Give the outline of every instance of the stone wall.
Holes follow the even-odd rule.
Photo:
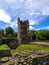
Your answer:
[[[17,58],[19,59],[16,59],[20,61],[17,61],[17,64],[20,65],[49,65],[49,53],[44,52],[40,51],[32,51],[26,50],[28,51],[19,52],[21,53],[17,54]]]
[[[12,49],[16,49],[18,46],[18,41],[16,40],[14,40],[10,42],[9,41],[8,46]]]
[[[10,51],[9,47],[8,49],[4,49],[0,50],[0,57],[7,57],[12,56],[10,52]]]
[[[49,65],[49,52],[39,51],[26,50],[23,51],[18,53],[14,53],[13,52],[12,57],[4,57],[0,59],[0,65]]]

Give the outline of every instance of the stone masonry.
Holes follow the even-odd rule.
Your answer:
[[[29,31],[29,21],[28,20],[22,21],[21,22],[20,18],[18,18],[18,43],[26,43],[31,40],[31,35]]]
[[[29,31],[29,21],[28,20],[21,21],[20,18],[18,18],[18,35],[17,37],[16,40],[18,40],[18,46],[20,43],[27,43],[32,40],[32,37],[30,31]],[[2,39],[4,38],[2,37],[2,33],[0,32],[0,44],[2,43]],[[2,39],[1,38],[2,38]],[[17,43],[17,42],[16,42]]]
[[[12,56],[0,57],[0,65],[49,65],[49,52],[39,51],[27,50],[23,50],[25,51],[22,51],[18,53],[12,53]]]

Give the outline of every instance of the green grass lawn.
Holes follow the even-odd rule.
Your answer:
[[[23,44],[19,45],[16,49],[12,50],[11,48],[11,52],[14,53],[19,52],[25,50],[38,50],[49,51],[49,47],[47,47],[39,45],[27,44]],[[0,46],[0,51],[1,49],[5,49],[9,48],[8,45],[4,44]]]
[[[49,51],[49,47],[42,46],[30,44],[23,44],[21,45],[14,50],[10,51],[13,52],[19,52],[25,50],[38,50]]]
[[[4,44],[2,45],[0,45],[0,50],[9,48],[8,45]]]

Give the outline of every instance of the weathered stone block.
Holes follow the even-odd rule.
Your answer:
[[[9,56],[7,57],[11,56],[11,54],[10,49],[3,49],[1,50],[0,51],[0,57],[2,57]]]

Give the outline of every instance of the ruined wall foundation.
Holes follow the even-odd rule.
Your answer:
[[[18,53],[12,53],[12,56],[4,57],[0,57],[0,65],[49,65],[49,52],[39,51],[27,50],[23,50],[25,51],[22,51]],[[1,53],[1,52],[0,51],[0,53]]]

